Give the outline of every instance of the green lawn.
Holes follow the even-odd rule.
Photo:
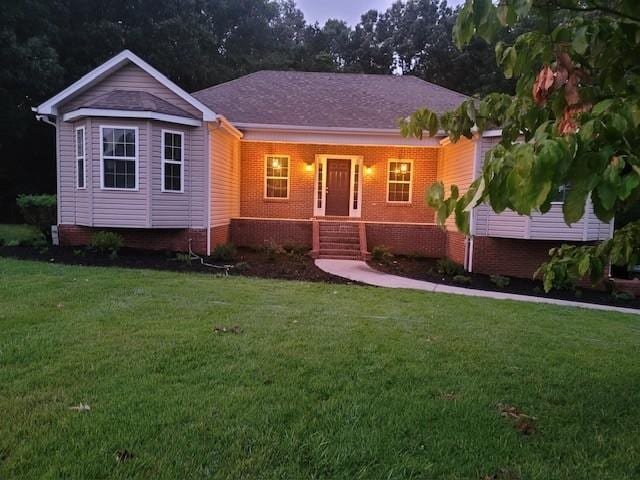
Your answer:
[[[42,235],[35,226],[20,224],[0,224],[0,245],[30,245],[38,241],[42,238]]]
[[[0,259],[0,478],[50,479],[139,478],[253,478],[480,479],[506,469],[519,479],[628,479],[640,477],[640,318],[627,315],[416,292],[137,270],[78,267]],[[527,436],[513,428],[514,421],[502,417],[495,406],[503,402],[537,418],[534,432]],[[241,326],[243,333],[214,333],[214,326]],[[125,448],[135,456],[122,464],[116,461],[116,452]],[[87,413],[69,409],[81,402],[91,406]]]

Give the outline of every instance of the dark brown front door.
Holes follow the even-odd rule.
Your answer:
[[[350,179],[351,160],[347,159],[327,159],[327,183],[325,215],[330,216],[349,216]]]

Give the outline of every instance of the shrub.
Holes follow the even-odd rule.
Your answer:
[[[176,261],[187,266],[191,266],[192,262],[192,258],[190,254],[188,253],[184,253],[180,252],[176,254]]]
[[[274,260],[278,255],[285,254],[286,252],[283,247],[272,239],[270,239],[265,242],[265,244],[262,250],[263,250],[268,260]]]
[[[371,259],[376,262],[381,263],[388,263],[393,258],[393,254],[391,252],[389,248],[383,245],[376,245],[372,250],[371,255]]]
[[[635,296],[630,292],[624,291],[614,291],[611,293],[611,297],[613,301],[621,301],[625,302],[634,300]]]
[[[109,253],[112,258],[116,258],[119,250],[121,249],[124,244],[123,236],[115,232],[110,232],[102,231],[97,233],[93,236],[89,245],[91,249],[95,249],[98,253],[103,254]]]
[[[464,269],[461,265],[454,261],[447,258],[443,258],[438,260],[436,265],[436,269],[439,274],[444,276],[451,277],[458,275],[462,275],[464,273]]]
[[[502,289],[506,288],[510,283],[510,279],[511,278],[497,274],[496,275],[492,275],[490,276],[490,280],[497,288]]]
[[[289,244],[282,247],[286,254],[290,256],[303,256],[307,254],[309,250],[309,247],[305,245],[293,244]]]
[[[454,283],[464,285],[469,285],[472,283],[472,279],[470,276],[460,275],[455,275],[452,279]]]
[[[24,218],[27,223],[35,226],[48,237],[50,236],[50,227],[56,223],[57,217],[56,209],[57,203],[55,195],[46,194],[36,195],[23,195],[17,197],[16,202]]]
[[[216,261],[226,262],[230,262],[234,259],[237,254],[237,249],[233,243],[229,242],[229,243],[220,244],[215,247],[211,255],[211,258]]]
[[[250,266],[246,261],[244,261],[237,263],[234,267],[236,271],[241,272],[249,270]]]
[[[48,242],[43,234],[35,227],[30,225],[10,224],[0,224],[0,245],[5,245],[10,247],[21,246],[32,246],[37,248],[46,246]]]

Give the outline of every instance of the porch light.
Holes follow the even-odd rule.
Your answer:
[[[311,162],[307,162],[305,166],[305,171],[309,172],[313,171],[313,163]]]
[[[372,173],[372,167],[368,166],[366,167],[365,168],[365,172],[367,175],[371,175]]]

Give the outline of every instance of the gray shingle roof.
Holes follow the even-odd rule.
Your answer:
[[[149,111],[171,115],[175,115],[184,117],[195,118],[193,115],[152,94],[142,91],[118,90],[113,90],[94,99],[83,105],[77,108],[93,108],[115,110],[138,111]]]
[[[192,95],[217,113],[225,116],[232,122],[245,123],[354,128],[373,128],[390,129],[397,128],[396,121],[423,106],[440,113],[454,108],[469,97],[411,76],[407,76],[281,71],[261,71],[196,92]]]

